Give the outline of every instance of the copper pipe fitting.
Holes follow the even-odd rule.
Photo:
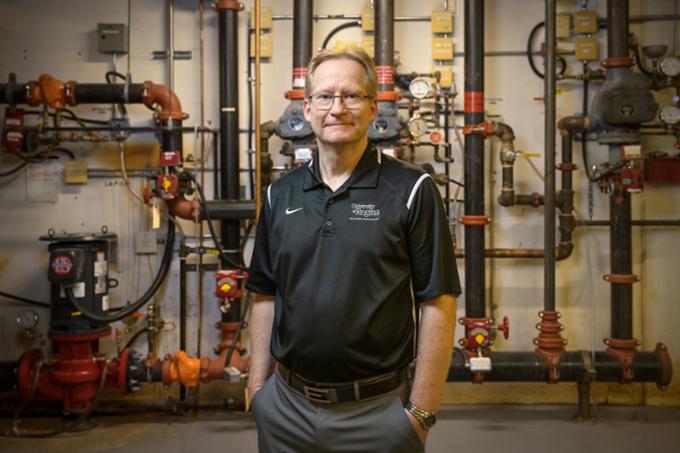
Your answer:
[[[164,360],[162,369],[163,381],[164,385],[169,385],[173,382],[178,382],[183,385],[190,388],[199,386],[200,378],[201,360],[196,358],[190,357],[185,351],[178,351],[172,356],[167,355]]]
[[[560,375],[560,362],[565,350],[564,347],[568,341],[562,338],[561,333],[565,328],[559,321],[561,314],[556,311],[540,311],[539,315],[541,322],[536,325],[536,329],[540,332],[537,338],[532,340],[537,347],[534,351],[545,360],[548,366],[549,371],[547,383],[559,383]]]
[[[482,215],[463,215],[459,220],[463,225],[482,226],[488,225],[491,221],[490,217]]]
[[[216,11],[227,10],[233,10],[238,12],[244,9],[244,4],[236,1],[230,0],[222,0],[214,3],[212,6]]]
[[[637,275],[631,274],[605,274],[603,277],[604,280],[610,283],[625,284],[632,284],[641,280]]]
[[[171,118],[174,120],[183,120],[188,118],[188,114],[182,112],[182,108],[181,103],[177,95],[166,86],[159,84],[155,84],[150,81],[144,81],[144,90],[142,100],[146,106],[153,109],[154,104],[161,105],[162,111],[156,113],[156,117],[162,120],[166,120]]]

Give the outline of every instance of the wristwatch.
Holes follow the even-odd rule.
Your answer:
[[[414,416],[425,430],[428,430],[433,427],[436,422],[436,417],[435,413],[423,410],[417,407],[416,405],[409,401],[405,408],[410,414]]]

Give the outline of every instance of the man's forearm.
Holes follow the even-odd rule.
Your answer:
[[[451,360],[455,327],[456,299],[454,295],[443,295],[421,304],[421,317],[418,338],[418,345],[416,367],[412,390],[410,396],[410,401],[421,409],[436,412],[440,404],[441,396]]]
[[[271,334],[274,317],[274,301],[258,296],[253,304],[249,323],[251,350],[248,386],[251,396],[263,385],[271,373],[273,366],[273,359],[270,352],[270,346]]]

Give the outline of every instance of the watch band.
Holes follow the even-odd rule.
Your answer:
[[[405,408],[409,413],[415,417],[424,429],[428,430],[433,427],[436,422],[436,417],[435,413],[424,410],[418,407],[409,400]]]

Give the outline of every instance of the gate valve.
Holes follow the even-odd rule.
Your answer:
[[[156,189],[160,197],[165,200],[170,200],[175,198],[179,187],[179,183],[177,175],[171,174],[164,175],[158,175],[156,182]]]

